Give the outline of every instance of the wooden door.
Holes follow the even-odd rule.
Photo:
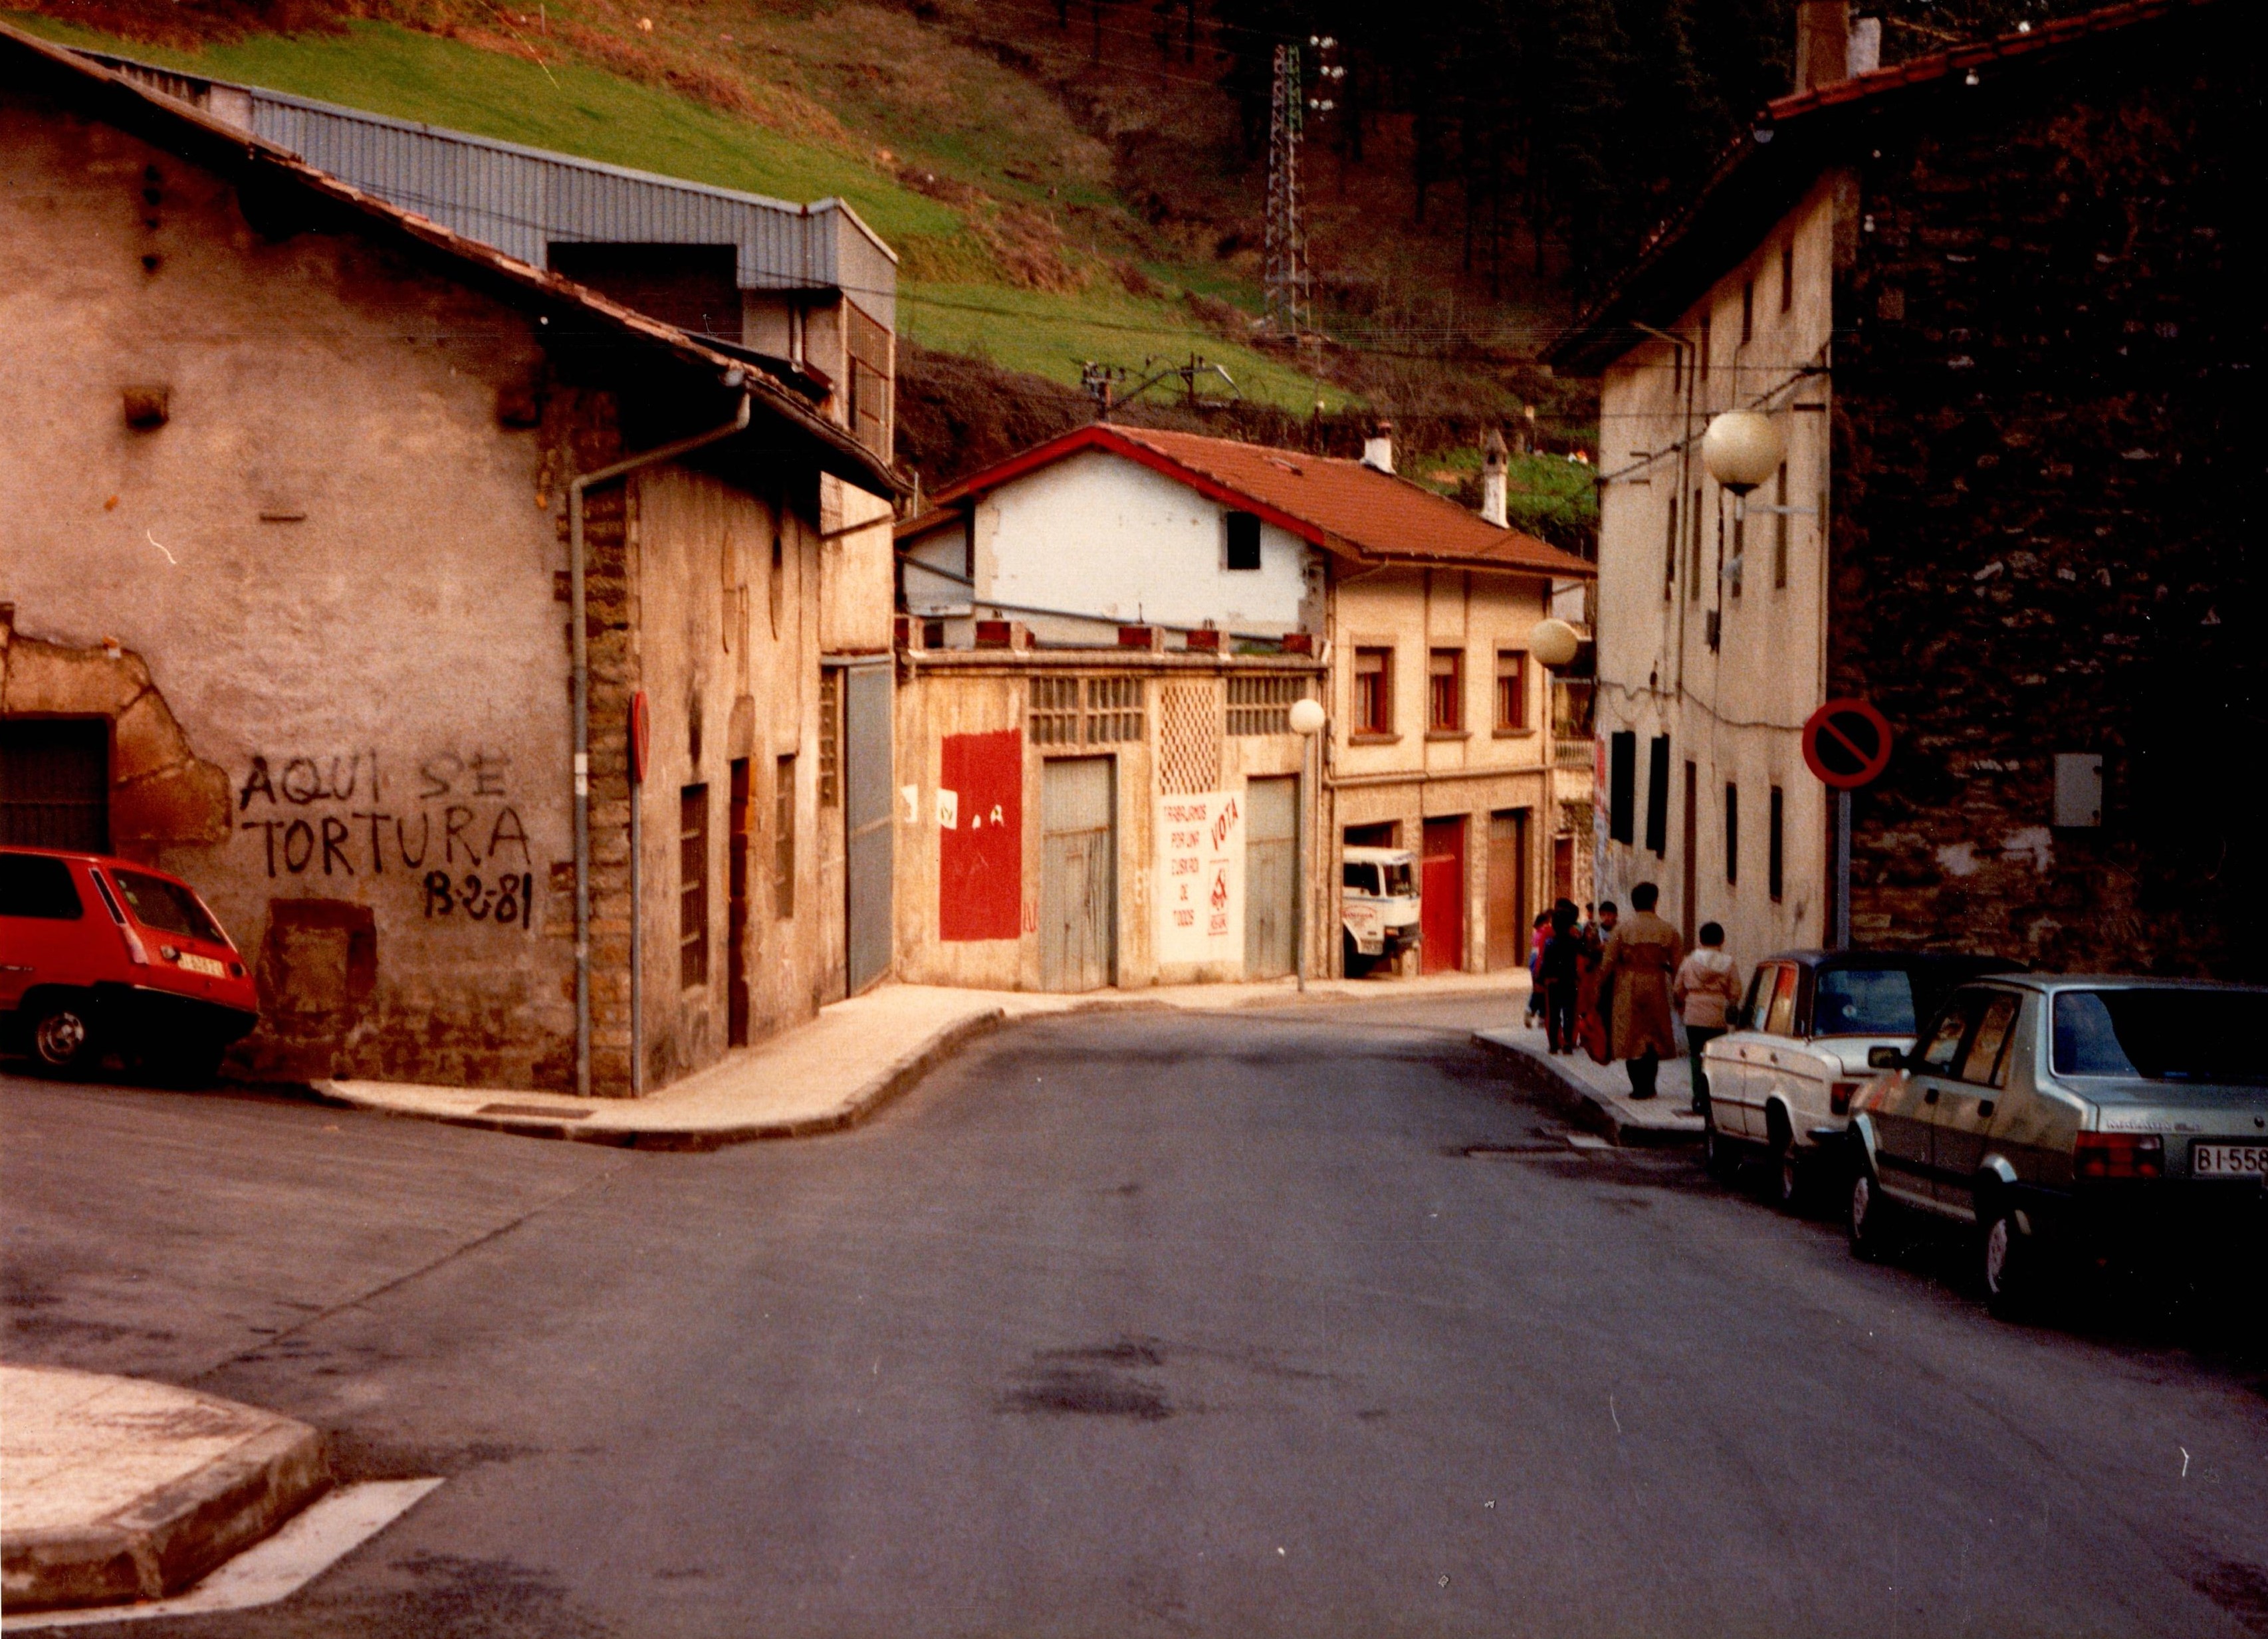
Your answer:
[[[1247,782],[1244,814],[1247,844],[1245,876],[1246,977],[1273,978],[1291,973],[1295,966],[1296,812],[1298,782],[1296,775],[1253,779]]]
[[[752,793],[749,760],[743,758],[731,761],[728,820],[727,1020],[729,1047],[747,1046],[749,1039],[750,1012],[747,944],[752,934],[748,889]]]
[[[1423,828],[1421,899],[1421,972],[1460,971],[1464,967],[1466,816],[1425,820]]]
[[[1572,834],[1554,837],[1553,842],[1552,884],[1551,891],[1554,900],[1564,899],[1572,900],[1574,894],[1574,867],[1576,838]]]
[[[1040,922],[1042,989],[1050,991],[1079,993],[1114,982],[1116,824],[1113,761],[1108,758],[1053,759],[1042,765],[1042,845]]]
[[[1486,883],[1487,902],[1487,966],[1490,971],[1505,971],[1527,965],[1528,914],[1525,877],[1528,813],[1525,809],[1497,812],[1491,816]]]

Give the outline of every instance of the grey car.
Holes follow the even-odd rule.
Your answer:
[[[2029,1310],[2066,1254],[2159,1253],[2191,1266],[2268,1248],[2268,989],[2122,977],[2009,974],[1963,984],[1946,999],[1908,1051],[1878,1047],[1869,1061],[1881,1074],[1853,1097],[1851,1127],[1855,1164],[1845,1223],[1853,1251],[1878,1258],[1899,1238],[1899,1218],[1918,1214],[1975,1226],[1983,1286],[1996,1314]]]

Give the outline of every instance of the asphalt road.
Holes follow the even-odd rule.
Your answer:
[[[0,1171],[8,1357],[162,1377],[290,1413],[330,1430],[351,1477],[449,1476],[419,1508],[287,1603],[261,1613],[85,1630],[153,1639],[212,1635],[582,1639],[582,1635],[2240,1635],[2268,1633],[2268,1359],[2213,1314],[2121,1299],[2087,1329],[2001,1326],[1927,1252],[1889,1269],[1855,1263],[1833,1224],[1792,1221],[1705,1180],[1690,1156],[1570,1149],[1565,1108],[1512,1086],[1464,1043],[1474,1005],[1319,1007],[1257,1016],[1085,1015],[993,1036],[852,1134],[696,1156],[640,1155],[423,1125],[250,1096],[0,1082]]]

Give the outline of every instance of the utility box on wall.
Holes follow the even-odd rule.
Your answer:
[[[2063,753],[2055,754],[2054,826],[2058,828],[2099,827],[2102,822],[2102,758],[2100,753]]]

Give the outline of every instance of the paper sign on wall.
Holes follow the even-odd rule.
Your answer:
[[[1158,849],[1156,957],[1160,964],[1219,962],[1242,963],[1243,956],[1243,818],[1239,794],[1220,792],[1202,795],[1166,797],[1158,800],[1155,832]]]

